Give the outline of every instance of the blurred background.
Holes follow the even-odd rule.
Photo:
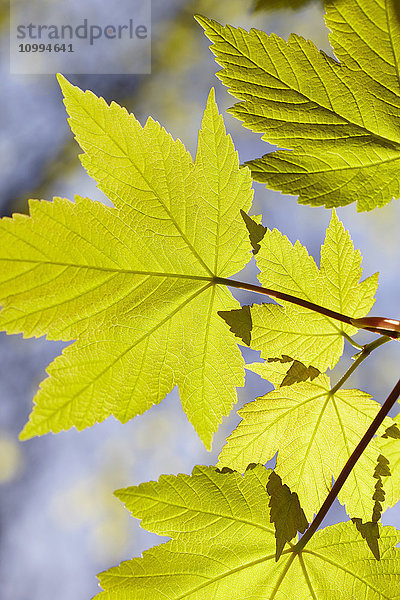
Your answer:
[[[112,419],[83,432],[70,431],[20,443],[17,436],[27,420],[39,382],[45,377],[45,368],[64,347],[59,343],[0,334],[0,596],[2,600],[87,600],[99,591],[95,574],[156,544],[160,539],[143,531],[112,494],[114,489],[158,478],[161,473],[190,473],[195,464],[214,464],[224,439],[238,422],[235,412],[244,403],[270,389],[254,374],[248,373],[246,388],[239,390],[239,403],[218,431],[211,454],[205,451],[182,411],[176,389],[158,406],[124,426]],[[286,38],[292,31],[313,40],[317,46],[330,54],[321,1],[294,0],[288,9],[289,0],[152,0],[152,70],[150,75],[68,76],[73,83],[126,106],[143,123],[150,114],[194,153],[199,125],[210,86],[215,86],[218,103],[242,161],[262,155],[270,149],[258,136],[248,131],[224,111],[234,102],[215,76],[217,68],[205,37],[193,17],[196,12],[246,29],[253,26]],[[77,157],[80,151],[69,130],[61,95],[54,76],[10,76],[8,57],[9,33],[8,1],[0,0],[0,162],[0,216],[27,211],[28,198],[73,197],[75,193],[105,202],[104,197],[80,165]],[[380,288],[373,314],[399,318],[399,203],[393,202],[385,208],[357,215],[354,205],[337,211],[363,255],[365,277],[380,270]],[[319,262],[319,250],[331,215],[328,210],[297,205],[295,198],[269,191],[256,183],[253,214],[263,213],[263,225],[281,230],[293,242],[299,238]],[[361,387],[382,403],[399,376],[399,346],[394,342],[384,346],[357,371],[348,387]],[[400,505],[386,512],[384,522],[400,526]],[[325,523],[331,523],[348,518],[338,504]],[[243,304],[259,300],[241,291],[235,295]],[[252,263],[241,276],[255,282],[256,271]],[[257,353],[244,349],[247,362],[260,360]],[[95,12],[102,0],[85,0]],[[339,365],[337,374],[345,370],[349,355]]]

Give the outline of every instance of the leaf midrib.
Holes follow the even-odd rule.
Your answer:
[[[206,276],[202,276],[189,274],[171,273],[143,270],[126,269],[113,267],[105,267],[101,266],[75,263],[67,263],[59,261],[52,261],[29,259],[18,259],[14,258],[0,257],[0,261],[19,263],[17,262],[24,263],[68,267],[80,269],[84,269],[116,273],[136,275],[144,275],[164,277],[170,277],[194,280],[199,280],[212,282],[214,279],[214,275]],[[0,280],[0,286],[2,283]]]
[[[220,514],[202,509],[188,507],[187,505],[179,504],[175,502],[170,502],[163,499],[157,498],[157,503],[163,504],[177,508],[183,509],[189,512],[198,513],[209,515],[222,519],[238,522],[260,529],[268,533],[274,534],[275,530],[254,522],[241,518],[239,518],[234,515],[230,515]],[[143,494],[135,494],[135,497],[148,500],[154,501],[154,496]],[[187,535],[188,531],[183,531],[178,533],[181,535]],[[143,522],[147,521],[147,517],[137,517],[142,519]],[[146,526],[151,526],[153,523],[146,523]],[[166,519],[160,519],[161,524]],[[190,532],[190,534],[194,534],[197,532]]]
[[[166,205],[142,172],[137,165],[132,159],[130,155],[126,153],[126,152],[119,143],[103,125],[97,121],[92,113],[87,110],[86,106],[82,103],[80,103],[80,108],[85,111],[89,118],[102,130],[105,137],[112,140],[112,141],[126,158],[127,158],[134,169],[139,173],[161,205],[164,209],[171,221],[186,244],[201,265],[212,275],[212,273],[180,227],[174,218],[172,214]],[[86,155],[91,158],[91,154],[84,150]],[[192,169],[194,168],[194,164],[192,160]]]

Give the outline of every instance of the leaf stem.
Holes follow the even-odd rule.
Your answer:
[[[343,331],[342,332],[342,336],[354,347],[361,350],[365,347],[364,346],[355,341],[353,338]]]
[[[350,376],[358,367],[371,353],[375,349],[391,340],[391,338],[387,336],[380,336],[379,338],[361,347],[361,352],[356,355],[356,359],[354,362],[347,370],[341,378],[332,388],[329,393],[329,395],[334,395],[342,386],[345,382]]]
[[[341,322],[354,326],[360,329],[364,329],[387,336],[396,340],[400,333],[400,323],[394,319],[390,320],[379,317],[371,319],[377,322],[372,330],[369,318],[360,319],[356,319],[335,311],[331,310],[309,301],[289,294],[260,286],[231,279],[214,276],[212,280],[214,284],[221,284],[229,287],[233,287],[250,291],[262,294],[298,305]],[[385,325],[391,328],[393,323],[397,323],[397,330],[385,328]]]
[[[400,379],[399,379],[365,433],[346,463],[339,475],[325,500],[311,524],[297,544],[294,546],[293,551],[297,553],[301,551],[314,534],[323,520],[338,494],[358,460],[377,431],[380,426],[400,395]]]

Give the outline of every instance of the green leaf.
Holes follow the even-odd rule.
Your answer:
[[[265,463],[278,453],[275,471],[297,495],[308,520],[318,511],[332,486],[332,479],[337,477],[377,413],[380,407],[367,393],[357,390],[340,390],[332,395],[328,377],[321,375],[312,381],[279,388],[245,405],[238,413],[243,419],[229,437],[219,457],[218,467],[225,466],[243,472],[249,463]],[[375,487],[374,470],[380,452],[375,438],[370,443],[358,461],[338,496],[340,502],[345,505],[349,515],[367,520],[371,519],[374,507],[373,491]],[[261,374],[265,366],[268,378],[270,367],[267,363],[258,365],[257,372]]]
[[[400,6],[397,0],[387,0],[383,3],[378,0],[325,0],[326,12],[325,19],[327,27],[330,31],[329,38],[336,57],[356,74],[362,69],[367,76],[371,84],[378,83],[382,94],[392,92],[395,97],[399,95],[400,35]]]
[[[373,521],[362,523],[362,520],[358,518],[353,518],[352,521],[356,525],[357,531],[361,534],[362,538],[366,541],[374,557],[378,560],[380,560],[380,555],[379,542],[378,542],[380,535],[379,527],[377,522]]]
[[[378,279],[378,273],[359,283],[362,272],[361,264],[362,260],[360,252],[354,248],[349,234],[333,212],[324,243],[321,249],[321,264],[319,269],[305,248],[297,241],[293,246],[286,237],[276,230],[268,231],[261,243],[261,248],[256,258],[260,271],[259,278],[262,285],[274,290],[290,294],[304,300],[310,301],[333,311],[353,317],[365,316],[373,305]],[[357,332],[356,328],[312,311],[281,301],[282,306],[271,304],[254,305],[251,310],[252,323],[251,340],[251,347],[260,351],[263,358],[273,357],[285,354],[302,363],[307,367],[312,365],[322,372],[336,364],[343,352],[344,344],[344,335],[352,335]]]
[[[393,420],[393,424],[387,428],[385,433],[377,441],[380,451],[389,462],[390,477],[387,473],[382,473],[383,487],[385,494],[385,508],[394,506],[400,499],[400,413]]]
[[[267,230],[268,229],[261,224],[261,216],[254,217],[250,217],[245,211],[241,210],[240,212],[248,230],[249,234],[250,241],[253,247],[253,254],[257,254],[261,248],[259,243],[263,238]]]
[[[233,471],[223,473],[215,467],[203,466],[196,466],[191,475],[182,474],[176,475],[162,475],[157,482],[153,481],[118,490],[114,493],[125,505],[132,515],[142,520],[142,527],[152,532],[175,539],[195,540],[200,536],[206,539],[216,538],[224,532],[234,534],[241,527],[249,527],[262,533],[266,531],[272,534],[274,530],[269,520],[268,502],[270,498],[265,491],[271,471],[260,465],[251,468],[247,469],[244,476]]]
[[[380,536],[378,525],[377,525],[381,517],[383,509],[383,505],[385,498],[385,492],[383,488],[383,478],[386,476],[390,476],[389,462],[381,453],[378,457],[374,473],[374,478],[376,479],[375,490],[373,497],[375,503],[373,508],[372,517],[370,521],[363,523],[360,518],[353,518],[352,520],[359,532],[366,541],[372,553],[377,560],[380,560],[379,538]]]
[[[291,491],[287,485],[282,483],[282,479],[273,470],[269,476],[267,487],[267,491],[270,496],[270,500],[269,504],[270,510],[270,520],[274,523],[275,527],[276,549],[275,560],[278,561],[282,553],[285,544],[291,541],[296,536],[297,532],[303,533],[308,528],[308,523],[299,501],[297,494]]]
[[[396,0],[327,0],[327,26],[332,29],[331,40],[334,52],[342,60],[340,64],[316,48],[312,42],[292,33],[287,42],[275,35],[253,29],[249,32],[220,24],[204,17],[197,17],[212,43],[211,48],[223,69],[217,74],[233,96],[242,100],[229,111],[248,128],[263,135],[263,139],[292,151],[280,150],[246,163],[251,169],[253,177],[273,189],[299,196],[299,203],[331,207],[345,205],[357,201],[358,211],[370,210],[400,196],[400,91],[399,76],[400,54],[400,21],[396,11]]]
[[[240,169],[237,156],[211,93],[204,114],[195,163],[180,141],[176,141],[150,117],[144,127],[123,108],[83,91],[60,78],[72,129],[85,152],[80,160],[114,204],[113,209],[77,196],[75,204],[58,198],[51,202],[30,202],[31,217],[19,215],[0,221],[0,260],[7,267],[0,272],[0,299],[4,307],[0,315],[0,329],[29,336],[47,335],[48,339],[75,340],[48,368],[49,377],[41,384],[31,417],[22,434],[23,439],[51,431],[55,432],[75,426],[80,430],[113,415],[123,423],[159,402],[177,385],[185,413],[208,448],[222,417],[228,414],[236,400],[235,387],[244,385],[244,367],[239,348],[216,312],[240,306],[225,288],[214,284],[214,276],[228,277],[244,267],[251,256],[251,246],[239,209],[249,210],[252,201],[251,178],[247,169]]]
[[[230,331],[237,337],[241,339],[245,344],[249,346],[251,342],[251,338],[252,322],[250,306],[245,306],[240,309],[236,309],[229,311],[219,311],[218,314],[228,325],[230,327]]]
[[[137,501],[133,500],[134,491],[129,496],[133,502],[133,513],[143,518],[142,501],[148,506],[144,524],[150,521],[152,531],[158,529],[158,515],[164,523],[167,516],[171,516],[171,530],[177,533],[177,539],[144,552],[141,558],[134,558],[99,575],[101,587],[105,590],[96,597],[100,600],[129,600],[133,599],[174,600],[186,598],[194,600],[250,600],[314,600],[322,598],[327,600],[373,598],[377,600],[399,599],[400,571],[399,550],[393,547],[400,539],[399,533],[392,527],[381,527],[382,558],[379,564],[372,560],[368,549],[350,522],[331,526],[317,532],[301,552],[293,552],[293,545],[286,546],[279,561],[275,562],[275,534],[269,522],[268,495],[264,485],[268,472],[259,466],[241,476],[236,473],[217,474],[213,467],[201,467],[195,470],[192,483],[188,476],[161,478],[159,484],[152,482],[148,499],[144,487],[139,486]],[[199,515],[203,526],[197,529],[190,515]],[[156,517],[152,522],[152,509]],[[179,522],[179,509],[183,518]]]

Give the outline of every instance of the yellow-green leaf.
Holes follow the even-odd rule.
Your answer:
[[[243,472],[250,463],[265,463],[277,454],[276,472],[290,488],[292,492],[296,492],[308,520],[318,511],[332,486],[332,479],[337,477],[377,413],[380,407],[367,393],[357,390],[339,390],[332,395],[328,376],[322,375],[312,381],[279,388],[245,405],[238,413],[243,419],[229,437],[219,457],[218,467],[225,466]],[[380,452],[376,441],[372,440],[356,464],[338,496],[350,516],[371,520],[375,503],[373,497],[375,486],[374,469]],[[255,371],[262,375],[265,366],[267,379],[271,366],[267,363],[257,365]]]
[[[192,477],[184,476],[161,478],[159,483],[152,482],[147,491],[144,485],[132,489],[127,496],[133,512],[154,530],[168,531],[168,525],[162,525],[171,516],[171,534],[177,533],[176,539],[146,551],[140,558],[134,558],[99,575],[102,591],[96,598],[100,600],[181,600],[185,598],[192,600],[320,600],[348,600],[352,599],[399,600],[400,570],[399,550],[394,547],[400,539],[399,533],[393,527],[380,527],[382,559],[378,564],[371,556],[369,549],[351,522],[331,526],[317,532],[300,553],[293,552],[293,544],[287,544],[279,560],[275,562],[275,538],[273,528],[269,522],[268,496],[265,486],[267,471],[259,465],[242,477],[236,473],[216,473],[215,467],[198,467]],[[201,525],[198,529],[192,517],[199,518]]]
[[[203,118],[196,158],[194,162],[180,140],[176,141],[156,122],[149,118],[144,127],[126,110],[71,85],[60,76],[72,130],[85,152],[81,161],[113,203],[113,208],[77,196],[74,204],[64,199],[30,202],[30,217],[18,215],[0,222],[0,300],[3,306],[0,316],[0,329],[29,336],[47,335],[48,339],[75,340],[48,368],[49,377],[41,384],[30,420],[22,434],[23,438],[75,427],[82,429],[113,415],[123,423],[157,403],[177,384],[184,411],[208,448],[222,417],[228,414],[237,398],[235,388],[244,384],[244,367],[239,348],[216,312],[239,307],[226,288],[214,284],[214,276],[228,277],[244,267],[251,256],[251,247],[240,210],[249,211],[252,198],[250,171],[239,168],[238,159],[211,92]]]
[[[260,271],[259,278],[262,285],[277,291],[286,293],[317,304],[333,311],[352,317],[366,316],[373,305],[378,279],[376,274],[360,282],[362,273],[360,252],[354,248],[349,234],[333,212],[324,243],[321,249],[321,263],[319,269],[305,248],[297,241],[293,246],[288,239],[277,230],[268,231],[260,243],[261,248],[256,258]],[[323,372],[337,363],[343,352],[344,342],[344,335],[352,335],[357,332],[356,328],[305,308],[279,301],[283,305],[270,304],[254,305],[251,310],[252,323],[251,338],[251,347],[260,351],[263,358],[277,357],[287,355],[301,362],[307,366],[311,365]]]
[[[249,32],[229,25],[225,26],[205,17],[197,17],[212,45],[211,49],[222,68],[218,75],[231,94],[240,100],[231,110],[232,114],[243,122],[244,126],[263,135],[264,140],[288,150],[279,150],[245,163],[251,168],[253,177],[273,189],[299,196],[299,203],[331,207],[342,206],[357,201],[358,211],[370,210],[400,197],[400,49],[400,18],[397,0],[326,0],[326,19],[334,52],[341,62],[319,51],[312,42],[294,34],[286,41],[277,36],[253,29]]]

